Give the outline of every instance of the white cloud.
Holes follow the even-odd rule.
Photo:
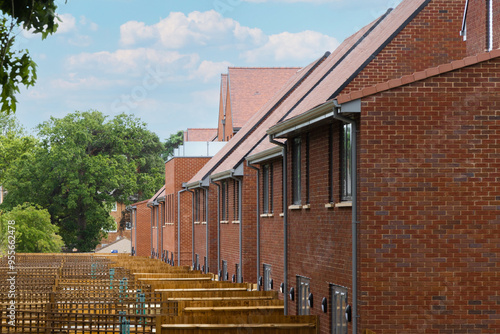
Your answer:
[[[255,49],[247,51],[242,54],[242,58],[250,63],[254,63],[268,59],[272,59],[278,62],[288,61],[292,60],[299,61],[309,60],[326,51],[332,51],[340,44],[335,38],[313,31],[305,31],[297,33],[284,32],[279,34],[269,36],[268,42],[261,46]]]
[[[233,65],[227,61],[219,62],[219,63],[203,60],[197,69],[193,72],[191,76],[193,79],[197,78],[201,78],[204,82],[208,82],[210,80],[214,78],[219,78],[221,73],[226,73],[228,67]]]
[[[80,25],[84,26],[88,26],[89,30],[94,31],[94,32],[98,30],[98,25],[95,23],[89,20],[85,16],[81,15],[83,16],[80,16],[80,20],[79,21]]]
[[[168,17],[153,25],[147,26],[143,22],[131,21],[124,24],[120,27],[122,45],[129,46],[146,42],[157,42],[163,47],[169,49],[178,49],[190,46],[204,46],[208,45],[213,46],[242,45],[257,45],[263,42],[266,38],[264,34],[260,29],[256,28],[243,27],[236,21],[229,18],[225,18],[219,13],[214,10],[204,12],[194,11],[186,15],[180,12],[171,12]]]
[[[62,21],[57,24],[59,25],[57,29],[56,34],[65,34],[74,31],[76,28],[76,20],[74,16],[70,14],[66,13],[64,14],[58,14],[58,16],[61,20]]]
[[[198,56],[194,54],[183,55],[175,51],[164,51],[147,48],[140,48],[136,49],[122,49],[111,52],[105,51],[93,53],[82,53],[68,58],[67,65],[70,70],[95,71],[111,74],[127,74],[127,76],[137,76],[142,74],[147,66],[164,66],[175,63],[179,67],[190,67],[193,61],[197,62]]]

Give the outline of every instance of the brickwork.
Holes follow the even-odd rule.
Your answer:
[[[493,5],[493,14],[492,12],[493,18],[493,34],[494,32],[493,39],[493,49],[499,49],[500,47],[500,7],[498,3],[499,2],[494,2]]]
[[[320,316],[321,332],[328,332],[330,327],[329,314],[322,313],[319,301],[324,297],[329,297],[329,283],[350,287],[351,278],[351,208],[328,208],[324,206],[330,203],[329,194],[329,173],[333,174],[333,180],[340,180],[339,168],[340,132],[340,123],[336,123],[323,126],[301,136],[301,191],[302,205],[310,204],[310,208],[288,210],[288,289],[293,286],[297,292],[296,281],[296,275],[304,276],[310,278],[310,291],[318,302],[311,310],[311,314]],[[292,205],[292,184],[291,180],[293,155],[291,145],[288,145],[288,205]],[[336,181],[332,183],[335,196],[335,203],[340,202],[340,183]],[[289,301],[289,314],[296,314],[296,301]],[[309,204],[307,200],[307,170],[309,174]],[[330,168],[329,150],[333,153]],[[309,154],[307,150],[307,141],[309,141]],[[309,158],[309,169],[306,167]]]
[[[498,270],[500,223],[499,205],[500,127],[500,59],[496,59],[424,80],[363,99],[361,127],[360,158],[360,213],[361,221],[360,240],[361,328],[383,333],[400,333],[410,328],[418,328],[420,333],[493,333],[500,332],[498,291],[500,291],[500,274]]]
[[[464,5],[464,0],[433,0],[372,60],[341,93],[345,93],[378,83],[383,82],[445,63],[465,57],[466,46],[459,34],[462,24]]]
[[[272,217],[260,217],[260,257],[259,276],[263,276],[263,264],[271,265],[271,277],[273,280],[273,290],[279,291],[279,286],[284,280],[284,241],[283,218],[279,216],[283,212],[282,179],[282,171],[283,165],[281,160],[275,160],[267,163],[272,167],[272,195],[270,199],[271,213]],[[262,202],[263,179],[261,177],[260,197]],[[262,210],[262,203],[261,206],[261,213],[264,214]],[[280,294],[281,300],[284,296]]]
[[[210,158],[206,157],[200,157],[196,158],[188,157],[177,157],[168,161],[165,165],[165,171],[166,175],[165,182],[166,203],[167,209],[163,239],[163,249],[174,255],[174,263],[178,266],[178,245],[177,241],[178,237],[178,192],[183,190],[182,184],[194,176],[199,170]],[[192,194],[189,192],[182,192],[180,204],[181,223],[180,240],[180,250],[181,258],[180,265],[192,265]]]
[[[471,55],[486,51],[487,47],[487,7],[486,0],[469,0],[469,4],[468,8],[466,24],[467,30],[466,38],[467,42],[467,51],[468,55]]]
[[[147,206],[148,200],[144,201],[132,204],[132,205],[138,207],[133,211],[135,211],[136,221],[135,221],[131,231],[132,239],[132,246],[136,250],[136,255],[141,256],[151,256],[151,228],[150,219],[151,215],[150,210]],[[135,239],[137,236],[137,242]]]
[[[121,222],[126,212],[126,208],[125,204],[121,203],[117,203],[117,211],[111,211],[110,214],[113,218],[116,224],[117,228],[117,232],[108,232],[107,237],[102,239],[99,244],[96,248],[96,250],[106,245],[116,241],[120,239],[125,238],[131,240],[131,229],[126,229],[126,225],[120,225],[120,221]]]

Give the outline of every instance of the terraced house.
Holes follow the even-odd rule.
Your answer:
[[[319,316],[321,333],[500,333],[500,271],[498,267],[500,248],[500,47],[500,3],[492,0],[406,0],[348,38],[336,49],[294,73],[245,123],[220,151],[184,183],[184,191],[194,193],[184,199],[193,223],[191,243],[192,265],[217,274],[224,280],[257,282],[262,290],[280,290],[287,314],[311,314]]]

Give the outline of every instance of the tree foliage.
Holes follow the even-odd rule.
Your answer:
[[[52,222],[60,227],[65,244],[71,248],[75,247],[81,251],[88,251],[94,249],[104,235],[106,230],[111,230],[114,222],[109,213],[113,202],[129,203],[134,200],[151,197],[164,182],[164,166],[160,156],[162,145],[157,136],[146,129],[144,123],[133,117],[122,114],[108,121],[104,115],[97,111],[71,113],[62,119],[52,118],[38,127],[40,143],[30,160],[16,160],[13,168],[9,168],[6,177],[5,187],[8,191],[4,205],[9,208],[29,200],[49,210]]]
[[[0,241],[0,253],[6,253],[8,237],[12,231],[15,236],[16,245],[15,251],[21,253],[35,253],[60,252],[61,248],[64,244],[61,237],[57,233],[59,228],[51,223],[50,215],[48,211],[27,203],[15,207],[9,212],[2,214],[0,211],[0,229],[2,238]]]
[[[32,31],[34,33],[40,33],[44,39],[49,34],[55,32],[58,26],[57,22],[58,18],[55,12],[57,7],[54,0],[0,0],[0,8],[2,15],[0,18],[0,79],[1,91],[0,95],[1,111],[6,113],[15,112],[17,100],[15,94],[19,92],[19,86],[23,85],[27,87],[34,85],[36,78],[36,65],[30,56],[28,50],[17,50],[15,46],[15,38],[18,33],[17,29],[21,28]]]
[[[164,160],[166,160],[171,156],[173,155],[174,149],[178,148],[179,146],[183,144],[184,138],[184,132],[181,130],[174,134],[171,134],[169,138],[165,141],[164,145],[164,149],[161,155]]]

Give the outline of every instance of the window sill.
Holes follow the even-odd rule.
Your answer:
[[[302,209],[302,205],[291,205],[287,208],[290,210],[298,210]]]
[[[202,225],[206,225],[208,223],[206,222],[201,222]]]
[[[307,210],[308,210],[312,207],[311,206],[310,204],[305,204],[307,205],[302,205],[302,209]]]
[[[201,223],[199,222],[194,222],[195,225],[199,225]]]
[[[240,224],[240,221],[232,221],[232,224]]]
[[[165,226],[170,226],[176,224],[174,223],[165,223]]]
[[[261,214],[260,217],[263,218],[269,218],[274,217],[274,214]]]
[[[227,224],[230,222],[228,221],[220,221],[220,224]]]
[[[284,213],[280,213],[279,216],[283,218],[284,217]]]
[[[342,201],[344,202],[333,203],[329,203],[325,204],[325,208],[331,209],[332,208],[343,208],[352,207],[352,201]]]

